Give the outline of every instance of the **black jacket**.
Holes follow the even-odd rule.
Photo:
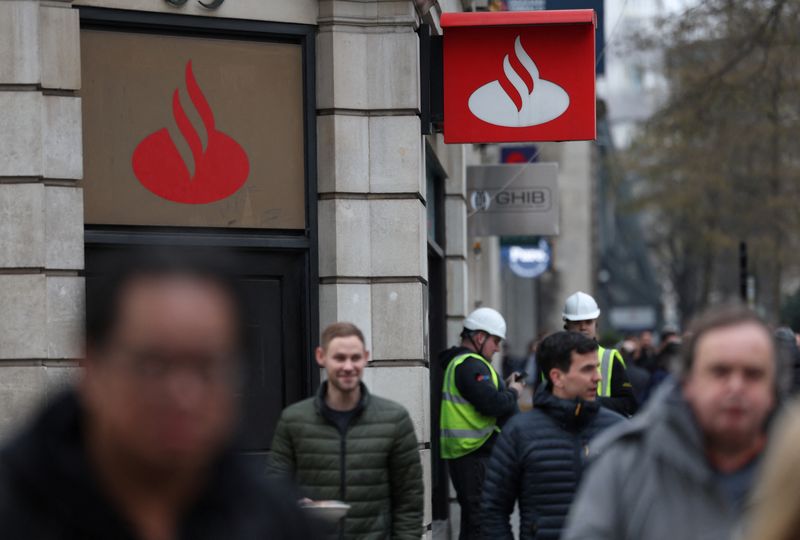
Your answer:
[[[488,464],[482,499],[482,520],[484,537],[488,539],[513,539],[509,518],[518,499],[520,509],[520,539],[558,539],[579,482],[588,450],[588,441],[602,430],[623,419],[620,415],[600,406],[596,401],[564,400],[554,396],[543,386],[534,397],[534,409],[517,416],[507,423],[497,441]]]
[[[621,353],[614,351],[612,358],[612,373],[610,391],[611,395],[608,397],[598,397],[598,403],[607,408],[624,416],[632,416],[637,412],[639,404],[634,393],[634,388],[629,379],[626,367],[623,363]]]
[[[82,436],[82,411],[75,393],[69,392],[54,401],[22,433],[0,452],[0,538],[20,540],[135,540],[137,534],[101,489],[87,459]],[[301,540],[319,537],[295,502],[292,492],[268,487],[241,463],[233,452],[227,452],[214,466],[205,490],[181,519],[177,538],[181,540],[251,540],[272,539]]]
[[[509,418],[519,412],[518,403],[518,395],[515,390],[506,388],[504,381],[498,376],[499,387],[495,388],[492,380],[490,371],[484,362],[472,357],[464,360],[455,370],[455,383],[462,396],[481,413],[487,416],[498,418],[498,426],[502,427]],[[447,369],[449,362],[458,356],[474,352],[464,347],[453,347],[442,352],[439,357],[443,370]],[[489,453],[497,436],[492,436],[478,451]]]

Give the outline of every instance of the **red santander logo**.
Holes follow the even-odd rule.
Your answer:
[[[471,143],[588,140],[596,138],[595,103],[595,88],[594,13],[590,10],[444,14],[442,20],[444,31],[444,135],[446,143]]]
[[[243,186],[249,176],[250,166],[248,157],[241,145],[228,135],[216,129],[214,115],[212,110],[195,78],[191,60],[186,64],[185,75],[186,88],[190,99],[199,114],[207,135],[205,149],[199,135],[189,120],[181,104],[179,90],[174,90],[172,102],[173,116],[179,130],[190,148],[194,164],[194,172],[190,173],[189,168],[181,156],[168,130],[163,128],[149,135],[139,143],[133,153],[132,160],[133,171],[140,183],[155,195],[170,201],[187,204],[207,204],[230,197]]]

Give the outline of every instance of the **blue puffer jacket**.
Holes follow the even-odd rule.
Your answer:
[[[482,499],[482,520],[484,537],[488,539],[514,539],[508,519],[518,498],[520,508],[520,539],[558,540],[577,487],[588,451],[588,441],[602,430],[623,419],[620,415],[600,406],[595,402],[559,399],[551,394],[548,388],[542,387],[535,396],[533,410],[516,416],[506,424],[494,447],[487,469]]]

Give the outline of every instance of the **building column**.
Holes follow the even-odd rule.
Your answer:
[[[0,171],[0,436],[4,436],[27,415],[43,396],[52,396],[66,379],[80,356],[84,298],[84,279],[77,274],[83,267],[83,191],[75,184],[82,176],[81,104],[77,92],[80,87],[79,18],[69,1],[13,0],[0,3]]]
[[[317,39],[317,101],[320,292],[320,327],[338,320],[353,322],[364,330],[372,358],[364,380],[373,393],[396,401],[408,408],[419,440],[426,488],[425,509],[426,535],[430,535],[431,514],[430,493],[430,403],[427,337],[427,245],[423,141],[420,127],[418,18],[413,0],[321,0],[319,6],[319,33]]]
[[[562,227],[556,243],[554,262],[554,270],[558,277],[556,288],[558,292],[553,308],[548,317],[549,327],[560,329],[563,324],[560,314],[566,299],[569,295],[579,290],[594,295],[594,254],[596,253],[594,231],[594,200],[592,158],[592,143],[587,141],[579,141],[554,145],[548,150],[554,153],[554,160],[559,162],[559,183]]]

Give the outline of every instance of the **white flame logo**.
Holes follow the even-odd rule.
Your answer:
[[[520,36],[516,36],[514,48],[516,57],[528,73],[533,83],[531,91],[521,76],[514,70],[509,59],[509,55],[505,55],[503,62],[504,74],[519,95],[521,106],[506,92],[498,79],[479,87],[469,98],[468,105],[471,112],[480,119],[494,125],[506,127],[529,127],[545,123],[560,117],[570,105],[570,98],[565,90],[552,82],[541,79],[537,66],[522,46]]]

